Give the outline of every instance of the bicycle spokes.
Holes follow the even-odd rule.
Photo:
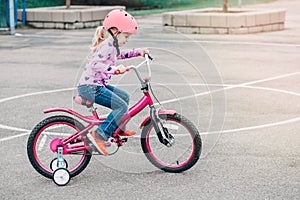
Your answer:
[[[173,115],[164,115],[160,116],[164,121],[162,124],[162,131],[156,133],[153,123],[149,123],[148,125],[144,127],[142,134],[142,144],[143,150],[150,162],[159,168],[165,171],[172,172],[180,172],[186,170],[190,168],[196,163],[199,158],[201,150],[201,141],[200,136],[196,128],[192,124],[192,123],[185,118],[177,114]]]

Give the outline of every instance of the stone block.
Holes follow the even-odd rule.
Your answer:
[[[256,24],[255,15],[252,13],[248,14],[245,14],[246,20],[246,26],[249,27],[257,25]]]
[[[87,28],[91,28],[95,27],[95,26],[94,22],[84,22],[84,27]]]
[[[165,13],[167,14],[163,14],[162,17],[162,24],[165,26],[173,26],[173,15],[170,13]]]
[[[75,29],[75,27],[74,23],[65,23],[65,29],[71,29],[71,30]]]
[[[52,13],[52,21],[57,22],[64,22],[64,13],[59,10],[53,10]]]
[[[48,29],[46,28],[51,29],[56,28],[55,23],[53,22],[44,22],[43,27],[44,28],[45,28]]]
[[[93,9],[91,12],[92,16],[92,20],[95,21],[99,20],[103,20],[109,11],[110,10],[102,9]]]
[[[212,15],[210,19],[210,26],[215,27],[227,27],[227,15],[223,14],[220,14],[216,15]]]
[[[286,11],[284,10],[280,11],[279,12],[279,22],[284,22],[285,21]]]
[[[249,31],[249,29],[245,27],[246,28],[229,28],[228,32],[230,33],[228,34],[247,34]]]
[[[202,14],[196,13],[191,13],[186,16],[186,24],[187,26],[200,27],[209,27],[211,22],[210,23],[211,18],[210,20],[210,15],[205,13],[200,13]]]
[[[55,24],[55,28],[58,29],[64,29],[65,27],[64,23],[62,22],[56,22]]]
[[[176,27],[176,28],[175,30],[181,33],[188,34],[198,34],[200,33],[200,29],[196,27]]]
[[[218,34],[229,34],[229,32],[228,28],[215,28],[215,33]]]
[[[216,34],[217,33],[215,28],[200,28],[200,34]]]
[[[43,27],[43,22],[31,22],[27,24],[29,25],[36,28],[43,28],[44,26]]]
[[[263,31],[263,32],[267,32],[272,31],[272,29],[273,25],[264,25],[263,27],[262,25]]]
[[[19,9],[18,12],[18,20],[21,21],[22,19],[22,10]]]
[[[280,30],[280,24],[279,23],[277,24],[272,24],[272,31],[275,31]]]
[[[248,29],[248,33],[258,33],[263,31],[263,30],[262,26],[256,26],[252,27],[249,27]]]
[[[64,12],[64,22],[74,22],[72,23],[76,22],[79,22],[80,20],[80,14],[79,12],[75,12],[71,11],[73,12]]]
[[[187,18],[185,13],[181,13],[179,14],[178,14],[174,16],[173,17],[173,25],[176,26],[187,26],[187,22],[186,18]]]
[[[227,18],[227,24],[228,28],[239,28],[246,27],[246,16],[244,15],[238,14],[234,14],[232,15],[228,15]]]
[[[175,26],[165,26],[164,25],[163,30],[166,30],[168,32],[176,32],[176,30]]]
[[[52,21],[52,17],[51,12],[44,10],[38,10],[34,12],[34,15],[32,21],[48,22]],[[27,20],[29,20],[28,18]]]
[[[268,13],[260,12],[262,13],[258,13],[255,15],[256,19],[256,25],[265,25],[270,23],[270,14]]]
[[[26,12],[26,20],[29,21],[34,21],[34,12]]]
[[[278,12],[271,12],[270,15],[270,22],[271,24],[278,23],[280,20],[280,13]]]
[[[280,23],[280,27],[279,30],[284,30],[284,23]]]
[[[80,21],[83,22],[92,21],[93,20],[92,15],[92,11],[90,10],[82,10],[80,13]]]
[[[84,28],[84,23],[82,22],[76,22],[75,24],[74,22],[75,29],[80,29]]]

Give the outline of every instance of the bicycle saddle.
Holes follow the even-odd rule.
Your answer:
[[[89,108],[92,107],[94,102],[91,101],[84,98],[78,94],[79,95],[74,96],[73,98],[74,102],[80,105],[84,105]]]

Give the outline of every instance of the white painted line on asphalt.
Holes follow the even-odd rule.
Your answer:
[[[59,89],[47,91],[44,91],[31,93],[20,95],[10,97],[2,99],[0,99],[0,103],[1,103],[12,100],[26,97],[31,96],[39,95],[44,94],[51,93],[60,92],[67,91],[75,89],[76,88],[66,88],[64,89]]]
[[[199,39],[189,37],[189,35],[185,35],[180,33],[175,33],[183,35],[182,37],[186,37],[186,39],[182,38],[183,39],[146,39],[132,38],[131,41],[153,42],[157,42],[159,43],[163,42],[176,43],[196,43],[219,44],[240,45],[250,45],[265,46],[269,46],[290,47],[300,47],[300,44],[281,43],[267,42],[250,42],[236,41],[216,40],[197,40]],[[41,38],[64,39],[65,38],[84,38],[88,40],[90,40],[91,36],[85,36],[65,35],[47,35],[27,34],[23,34],[17,33],[14,35],[18,37]]]
[[[300,72],[293,72],[295,73],[290,73],[273,77],[268,78],[254,81],[247,82],[242,84],[230,85],[228,85],[210,84],[215,86],[226,87],[224,88],[207,92],[200,93],[184,97],[162,102],[160,103],[168,103],[172,102],[196,97],[221,91],[226,90],[237,88],[241,88],[260,89],[283,93],[291,95],[300,96],[300,94],[298,93],[282,90],[271,88],[262,87],[254,86],[249,86],[252,84],[275,80],[296,75],[300,74]],[[275,126],[287,124],[296,122],[300,120],[300,117],[299,117],[291,119],[262,125],[247,127],[236,129],[223,130],[221,133],[228,133],[241,131],[250,130]],[[36,95],[51,93],[58,92],[67,91],[75,89],[76,88],[67,88],[63,89],[59,89],[48,91],[44,91],[32,93],[1,99],[0,98],[0,103],[7,101],[21,98]],[[11,127],[4,125],[0,125],[0,129],[3,129],[16,131],[27,132],[21,134],[8,137],[0,139],[0,142],[5,141],[24,136],[30,134],[31,130],[21,129],[22,128]],[[218,132],[214,132],[200,133],[203,134],[213,134],[220,133],[220,131]],[[201,85],[205,86],[209,84],[189,84],[192,85]],[[133,85],[131,84],[126,84],[129,85]],[[177,84],[172,84],[175,85]]]
[[[0,139],[0,142],[11,140],[17,138],[24,136],[26,136],[30,134],[30,132],[25,132],[27,133],[24,133],[12,136]]]
[[[26,132],[24,133],[12,136],[7,137],[5,138],[1,138],[0,141],[1,142],[9,140],[20,137],[27,135],[29,135],[31,131],[32,130],[28,130],[20,128],[12,127],[4,125],[1,125],[0,123],[0,129],[11,130],[11,131]]]
[[[283,93],[295,96],[300,96],[300,93],[292,92],[293,91],[284,90],[273,88],[264,87],[258,86],[240,86],[239,88],[255,89],[262,90],[271,91],[281,93]],[[192,84],[188,84],[188,86],[207,86],[224,87],[234,87],[237,85],[235,84],[202,84],[194,83]],[[171,83],[166,84],[169,86],[183,86],[183,84]],[[132,86],[135,84],[128,84],[128,86]],[[162,85],[161,82],[160,85]],[[122,86],[124,86],[123,84]],[[186,86],[185,84],[184,86]]]
[[[205,132],[199,134],[203,135],[215,134],[232,133],[244,131],[254,130],[256,129],[267,128],[275,126],[283,125],[300,121],[300,117],[295,117],[297,118],[294,118],[286,120],[273,123],[266,124],[255,126],[246,127],[235,129],[223,130],[219,131]]]
[[[297,118],[294,118],[282,121],[266,124],[255,126],[246,127],[235,129],[222,130],[218,131],[205,132],[201,132],[200,135],[209,135],[213,134],[234,133],[239,132],[252,130],[266,128],[277,126],[284,125],[297,122],[300,121],[300,117],[295,117]],[[14,139],[20,137],[29,135],[31,131],[28,131],[28,132],[12,136],[0,139],[0,143],[1,142]],[[132,136],[135,138],[136,138],[141,136]],[[41,139],[43,140],[46,135]],[[44,144],[40,146],[42,148]],[[58,135],[61,136],[61,134]],[[51,133],[50,135],[52,135]],[[54,133],[53,135],[55,135]]]
[[[252,81],[240,84],[238,84],[234,85],[219,89],[214,90],[201,93],[196,94],[183,97],[169,100],[161,102],[161,104],[163,104],[175,102],[182,100],[184,100],[197,97],[206,95],[227,90],[238,88],[255,84],[270,81],[275,80],[300,74],[300,72],[293,72],[295,73],[291,73],[277,76],[264,79],[256,80],[257,81]]]
[[[0,123],[0,129],[11,130],[12,131],[25,132],[30,131],[25,129],[20,128],[12,127],[4,125],[1,125]]]

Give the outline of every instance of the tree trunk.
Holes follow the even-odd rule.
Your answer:
[[[66,0],[66,9],[69,9],[71,4],[71,0]]]
[[[223,12],[226,12],[224,13],[228,12],[228,0],[223,0]]]

